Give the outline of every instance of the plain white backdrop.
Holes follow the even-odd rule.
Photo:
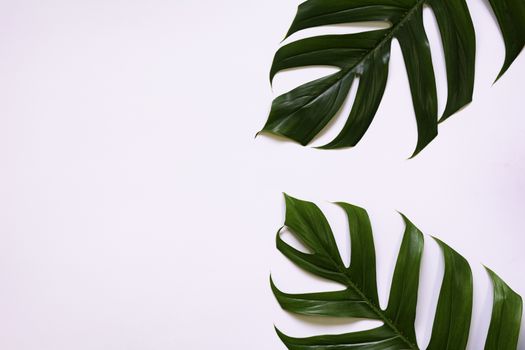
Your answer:
[[[416,144],[416,129],[404,65],[397,42],[393,46],[389,80],[384,100],[370,129],[357,148],[338,151],[321,151],[263,136],[253,138],[265,121],[273,96],[326,73],[326,69],[286,72],[276,78],[273,93],[267,80],[272,58],[301,1],[90,0],[6,1],[0,1],[0,348],[8,350],[285,349],[274,333],[273,325],[296,337],[368,327],[369,323],[294,317],[280,310],[269,289],[270,272],[280,288],[291,293],[338,288],[300,272],[275,250],[274,235],[285,219],[282,192],[319,203],[327,211],[343,253],[349,259],[346,220],[330,201],[347,201],[369,209],[375,231],[381,299],[384,305],[403,228],[396,210],[405,213],[424,233],[441,238],[470,260],[475,274],[475,309],[469,349],[482,349],[491,309],[491,285],[480,263],[490,266],[519,293],[525,296],[525,213],[525,122],[523,110],[524,54],[497,84],[492,85],[505,56],[501,35],[485,1],[468,0],[477,33],[477,78],[473,103],[440,126],[438,138],[414,160],[407,160]],[[418,336],[424,346],[428,339],[443,268],[437,245],[427,236],[417,321]],[[446,80],[439,38],[433,16],[427,8],[424,15],[435,63],[441,111],[446,98]],[[319,33],[341,33],[371,28],[338,26],[300,33],[293,38]],[[348,102],[341,116],[316,144],[337,133],[349,108]]]

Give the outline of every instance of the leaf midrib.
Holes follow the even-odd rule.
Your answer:
[[[366,53],[352,65],[347,67],[341,68],[341,70],[333,75],[340,75],[340,78],[335,80],[332,84],[330,84],[317,95],[310,100],[304,105],[299,107],[292,112],[288,114],[287,118],[294,114],[299,110],[309,105],[327,91],[337,84],[349,74],[351,73],[358,75],[353,71],[362,64],[373,54],[387,43],[391,41],[397,31],[408,21],[409,21],[419,8],[424,4],[426,0],[418,0],[413,7],[408,10],[402,18],[389,29],[383,29],[387,32],[384,38],[375,46],[367,50],[365,49]]]
[[[382,47],[388,42],[391,41],[394,35],[415,13],[418,8],[423,5],[426,0],[418,0],[414,6],[409,10],[405,14],[400,21],[399,21],[389,29],[383,29],[388,32],[382,40],[375,46],[366,51],[361,58],[357,60],[357,62],[350,66],[341,69],[339,72],[335,73],[341,76],[341,78],[336,80],[335,82],[327,86],[319,95],[321,95],[335,85],[349,73],[351,72],[369,58],[369,56]],[[306,104],[308,105],[312,103],[312,99]]]
[[[384,38],[375,46],[371,48],[354,64],[341,70],[345,72],[345,74],[353,70],[368,59],[373,53],[383,47],[387,43],[391,41],[395,34],[405,23],[409,21],[419,8],[424,4],[426,0],[418,0],[413,7],[408,10],[402,17],[401,20],[396,23],[389,29],[383,29],[387,32]]]
[[[391,319],[387,316],[383,310],[366,296],[362,291],[352,280],[348,275],[349,269],[351,269],[351,264],[349,268],[341,267],[340,263],[336,262],[332,256],[328,252],[323,245],[320,245],[328,258],[333,264],[341,275],[344,277],[345,281],[344,285],[348,288],[351,288],[367,305],[379,318],[388,327],[404,342],[409,346],[409,349],[415,350],[419,350],[419,347],[406,337],[399,329]]]
[[[387,317],[382,309],[374,304],[353,282],[347,275],[346,271],[342,270],[338,268],[345,278],[346,282],[347,282],[346,286],[351,289],[361,297],[368,306],[384,323],[387,326],[404,342],[413,350],[419,350],[418,346],[408,339],[399,329],[389,317]]]
[[[404,342],[409,346],[409,349],[415,350],[419,350],[419,347],[411,341],[404,335],[390,318],[386,315],[384,311],[367,297],[362,291],[352,280],[348,275],[349,268],[341,267],[340,263],[336,262],[334,259],[324,247],[323,245],[320,245],[325,254],[344,278],[346,283],[342,283],[348,288],[351,288],[367,305],[379,318],[388,327]]]

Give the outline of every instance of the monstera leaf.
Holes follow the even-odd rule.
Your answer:
[[[355,79],[359,77],[359,85],[353,107],[342,130],[334,140],[320,148],[331,149],[355,146],[363,136],[370,125],[381,101],[387,82],[391,44],[394,37],[398,40],[404,57],[410,85],[418,132],[418,142],[413,155],[417,154],[437,136],[438,126],[436,86],[429,44],[423,24],[423,5],[429,5],[436,17],[442,40],[446,64],[448,87],[448,96],[445,110],[440,120],[444,120],[471,101],[474,81],[475,53],[475,32],[465,0],[308,0],[300,5],[287,37],[301,30],[318,26],[373,21],[381,21],[390,24],[389,28],[352,34],[318,36],[296,41],[281,47],[276,53],[270,75],[271,81],[280,70],[316,65],[331,66],[338,68],[338,72],[300,86],[274,100],[268,120],[261,131],[283,136],[304,145],[308,144],[328,123],[340,109]],[[506,48],[506,59],[498,77],[506,71],[525,45],[525,0],[489,0],[502,32]]]
[[[305,254],[286,243],[277,234],[277,248],[289,259],[299,267],[315,275],[342,284],[344,290],[303,294],[289,294],[280,290],[271,282],[274,294],[283,309],[297,314],[323,316],[363,318],[382,321],[382,325],[374,329],[338,335],[325,335],[306,338],[292,338],[277,330],[279,337],[290,350],[364,349],[368,350],[385,349],[419,349],[414,325],[415,321],[421,260],[424,243],[423,234],[403,215],[406,227],[394,272],[388,304],[385,310],[379,305],[376,277],[376,263],[374,243],[370,221],[367,213],[364,209],[345,203],[336,203],[346,212],[350,226],[351,262],[349,268],[344,265],[327,219],[315,204],[286,196],[286,217],[285,226],[311,251]],[[473,299],[473,280],[470,266],[464,258],[444,243],[436,239],[444,255],[445,269],[428,350],[461,350],[466,348],[470,327]],[[522,314],[522,298],[511,290],[498,276],[488,269],[493,282],[494,296],[492,319],[485,346],[485,350],[516,350]]]

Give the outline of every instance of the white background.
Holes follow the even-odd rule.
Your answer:
[[[334,288],[299,271],[278,254],[274,246],[275,233],[284,220],[282,192],[319,203],[332,221],[343,253],[349,252],[345,218],[329,201],[346,201],[369,208],[375,230],[381,300],[384,305],[403,226],[396,210],[405,213],[424,232],[441,238],[470,260],[476,277],[475,310],[469,349],[482,349],[491,309],[491,287],[480,263],[495,269],[517,292],[525,295],[525,228],[525,121],[523,111],[524,54],[497,84],[492,85],[505,56],[501,36],[485,1],[468,1],[477,33],[477,72],[474,102],[441,126],[438,138],[414,160],[407,160],[416,144],[415,124],[404,65],[397,42],[393,46],[391,72],[384,100],[368,133],[356,148],[339,151],[321,151],[263,136],[253,138],[265,121],[273,97],[327,71],[317,68],[278,75],[272,92],[267,78],[272,58],[301,1],[90,0],[6,1],[0,2],[0,348],[8,350],[125,349],[285,349],[274,333],[273,324],[293,336],[335,333],[367,326],[364,322],[348,325],[348,320],[314,320],[290,315],[279,309],[269,289],[270,271],[280,288],[293,293]],[[427,343],[442,271],[440,254],[432,240],[427,237],[417,327],[422,346]],[[440,42],[432,12],[424,12],[435,63],[441,111],[445,103],[446,86]],[[320,144],[338,132],[350,107],[348,103],[336,124],[314,144]],[[337,33],[355,31],[360,28],[342,26],[297,34],[294,38],[322,32]]]

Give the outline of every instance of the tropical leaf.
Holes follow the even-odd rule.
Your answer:
[[[309,249],[308,254],[296,249],[282,240],[280,231],[277,235],[277,249],[299,267],[315,275],[342,284],[344,290],[301,294],[290,294],[279,290],[271,279],[271,287],[276,298],[283,309],[296,314],[337,317],[363,318],[382,321],[382,325],[374,329],[337,335],[325,335],[306,338],[292,338],[277,330],[278,335],[287,347],[291,350],[400,349],[419,349],[414,326],[416,315],[421,259],[424,245],[424,235],[404,216],[405,230],[393,276],[387,309],[382,309],[378,300],[375,251],[371,225],[367,212],[363,209],[347,203],[337,203],[346,213],[350,227],[351,261],[349,268],[344,264],[326,217],[315,204],[285,195],[286,205],[285,227]],[[472,309],[473,287],[471,268],[465,259],[442,241],[434,238],[440,246],[444,259],[445,268],[428,350],[461,350],[466,348],[470,329]],[[485,349],[516,349],[521,321],[522,307],[521,297],[514,292],[499,278],[488,269],[494,285],[494,306]]]
[[[429,44],[423,24],[423,5],[429,5],[436,17],[442,40],[447,72],[448,94],[446,107],[440,121],[446,119],[471,101],[473,93],[476,49],[474,28],[465,0],[308,0],[301,4],[286,37],[303,29],[326,25],[376,21],[386,22],[390,28],[352,34],[317,36],[295,41],[280,48],[276,53],[270,73],[271,82],[277,72],[287,69],[317,65],[337,67],[338,72],[300,86],[274,100],[267,122],[261,131],[283,136],[306,146],[332,120],[343,104],[355,79],[360,78],[356,97],[345,125],[337,137],[322,148],[331,149],[356,146],[371,124],[382,98],[386,85],[392,40],[396,38],[400,44],[408,75],[418,132],[418,141],[413,156],[420,152],[438,135],[438,116],[436,86]],[[506,58],[498,78],[508,69],[525,45],[525,0],[489,0],[502,32],[506,49]]]
[[[492,316],[487,340],[485,346],[485,350],[512,350],[517,348],[518,340],[523,309],[521,297],[516,293],[492,271],[486,268],[492,280],[494,293]]]

